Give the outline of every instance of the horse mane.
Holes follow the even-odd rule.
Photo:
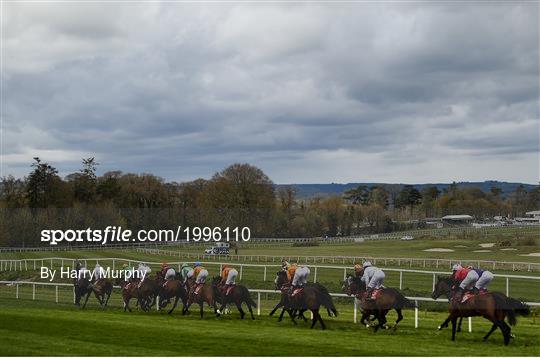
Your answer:
[[[452,285],[454,282],[454,278],[453,280],[452,276],[438,276],[438,280],[447,283],[448,285]]]

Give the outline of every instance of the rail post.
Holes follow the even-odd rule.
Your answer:
[[[468,317],[468,332],[471,333],[472,331],[472,317]]]
[[[403,280],[403,271],[399,271],[399,288],[401,291],[403,284],[402,286]]]
[[[19,284],[16,284],[16,299],[19,299]]]
[[[32,287],[33,287],[32,290],[32,300],[35,300],[35,286],[37,285],[33,284]]]
[[[354,302],[353,317],[353,321],[356,325],[357,321],[357,299],[358,298],[354,297]]]
[[[266,281],[267,275],[267,267],[265,264],[264,268],[263,281]]]
[[[509,296],[509,279],[510,278],[506,277],[506,296]]]
[[[318,282],[317,281],[317,274],[318,270],[316,269],[318,268],[317,265],[314,269],[314,283]]]
[[[344,267],[343,276],[343,280],[345,280],[346,279],[346,275],[347,271],[346,272],[346,267]]]
[[[243,274],[243,265],[240,265],[240,268],[239,279],[242,280]]]
[[[55,302],[58,303],[58,285],[56,285],[55,288]]]
[[[160,299],[158,295],[156,298],[156,311],[159,311],[160,306],[159,301],[160,303]]]
[[[433,273],[432,287],[432,291],[435,291],[436,279],[436,275],[437,274]]]
[[[257,294],[257,315],[260,316],[261,310],[261,305],[260,303],[261,299],[261,295],[259,291]]]
[[[73,287],[73,304],[77,303],[76,302],[76,300],[75,287]]]
[[[418,328],[418,302],[419,301],[415,300],[415,328]]]

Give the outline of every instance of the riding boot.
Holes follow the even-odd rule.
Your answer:
[[[372,288],[368,288],[366,292],[366,300],[373,300],[372,296],[374,289]]]

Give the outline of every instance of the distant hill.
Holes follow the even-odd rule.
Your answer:
[[[298,198],[309,198],[318,196],[322,197],[336,195],[341,195],[347,190],[358,187],[360,185],[365,185],[369,187],[376,185],[382,185],[386,187],[390,190],[394,190],[399,191],[405,184],[371,183],[350,183],[344,184],[332,183],[330,184],[276,184],[276,188],[285,187],[292,187],[296,189]],[[486,181],[482,182],[460,182],[456,183],[459,188],[465,188],[476,187],[481,189],[482,191],[487,192],[493,187],[497,187],[503,190],[503,196],[515,190],[519,185],[523,185],[527,191],[528,191],[536,187],[536,185],[530,184],[493,181]],[[435,186],[441,191],[451,185],[451,183],[427,183],[425,184],[412,184],[416,189],[421,190],[427,187]]]

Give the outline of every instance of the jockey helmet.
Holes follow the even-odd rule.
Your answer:
[[[201,265],[201,263],[197,261],[197,262],[194,263],[194,267],[202,266]]]
[[[372,266],[372,265],[370,261],[365,261],[363,264],[363,268],[365,268],[371,266]]]
[[[184,268],[186,268],[190,266],[186,263],[183,263],[181,266],[182,270]]]
[[[162,269],[166,267],[168,267],[168,266],[167,262],[163,262],[161,265],[161,267]]]
[[[463,268],[462,267],[460,264],[454,264],[452,269],[453,271],[457,271]]]
[[[125,262],[122,266],[122,268],[126,269],[127,267],[128,269],[128,264],[126,263]]]
[[[96,267],[101,267],[99,263],[97,261],[95,267],[98,268]]]

